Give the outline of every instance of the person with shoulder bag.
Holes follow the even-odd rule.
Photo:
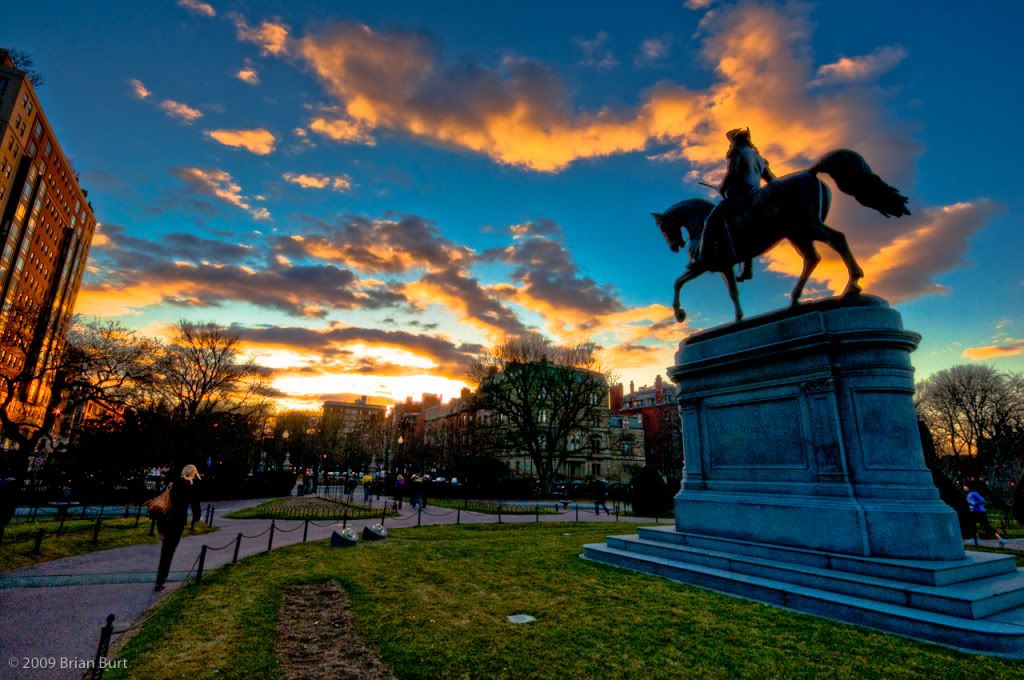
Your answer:
[[[189,464],[182,469],[180,478],[171,483],[165,491],[147,504],[150,508],[150,515],[156,519],[157,527],[162,540],[162,546],[154,591],[163,591],[174,553],[179,543],[188,519],[188,511],[191,506],[193,521],[197,521],[202,513],[195,481],[202,479],[195,465]]]

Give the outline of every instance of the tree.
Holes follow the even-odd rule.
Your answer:
[[[178,323],[175,335],[165,348],[157,367],[159,377],[155,384],[156,392],[188,422],[216,412],[254,414],[266,406],[269,390],[263,379],[264,370],[251,359],[245,360],[241,355],[240,338],[223,327],[212,323],[195,323],[183,320]]]
[[[584,343],[568,346],[554,346],[545,338],[534,334],[509,339],[475,362],[471,369],[471,377],[478,385],[478,407],[492,413],[477,428],[492,430],[488,438],[507,453],[525,453],[530,457],[542,488],[550,492],[554,480],[570,453],[570,435],[587,429],[605,413],[604,408],[607,400],[608,378],[598,367],[594,344]]]
[[[155,342],[139,337],[115,322],[86,321],[75,319],[67,338],[53,352],[35,346],[38,317],[31,310],[14,307],[8,311],[0,342],[0,352],[7,362],[0,374],[0,434],[16,446],[10,466],[19,494],[27,475],[29,459],[38,452],[43,441],[53,444],[53,430],[63,414],[71,413],[92,403],[99,405],[109,412],[119,412],[151,379]]]
[[[16,68],[25,72],[32,85],[37,88],[41,87],[45,82],[45,76],[39,71],[32,68],[34,61],[31,55],[20,50],[12,49],[8,49],[7,51]]]
[[[977,456],[979,442],[998,438],[1024,426],[1024,375],[999,372],[987,365],[963,364],[939,371],[917,385],[916,405],[919,414],[935,437],[940,450],[958,456]]]

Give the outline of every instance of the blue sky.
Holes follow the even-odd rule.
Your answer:
[[[180,317],[235,325],[253,354],[274,367],[277,386],[297,403],[350,393],[393,399],[430,390],[456,394],[466,358],[509,333],[535,329],[558,341],[592,338],[604,347],[604,359],[623,380],[650,384],[687,332],[731,320],[731,306],[720,279],[706,276],[683,289],[688,326],[670,324],[671,284],[686,262],[668,250],[648,213],[706,191],[695,182],[720,176],[727,129],[746,125],[778,173],[799,170],[833,147],[861,150],[876,171],[911,197],[912,218],[889,222],[839,195],[829,224],[845,232],[867,273],[866,290],[890,299],[924,340],[914,359],[920,375],[963,361],[988,361],[1003,369],[1024,369],[1024,276],[1021,272],[1020,132],[1011,129],[1024,97],[1014,84],[1024,61],[1017,31],[1024,14],[1017,4],[839,2],[804,4],[691,2],[605,3],[281,3],[169,1],[62,5],[59,25],[48,8],[24,3],[7,10],[0,43],[30,52],[48,79],[38,95],[102,222],[78,308],[159,335]],[[799,266],[785,244],[759,261],[754,281],[740,288],[748,315],[783,306]],[[846,284],[833,257],[810,283],[811,296],[827,295]]]

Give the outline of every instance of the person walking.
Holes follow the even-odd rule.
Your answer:
[[[607,496],[607,490],[604,482],[600,480],[595,482],[595,498],[594,502],[595,506],[595,513],[598,517],[600,514],[600,510],[603,508],[607,515],[611,514],[606,504]]]
[[[202,479],[195,465],[189,464],[182,469],[180,477],[169,486],[170,504],[169,510],[157,520],[157,527],[162,540],[162,546],[154,591],[163,591],[172,560],[188,519],[188,511],[191,506],[193,522],[198,521],[201,514],[201,509],[195,481]]]
[[[394,500],[396,503],[396,509],[400,511],[403,505],[403,495],[405,492],[405,488],[406,480],[402,474],[398,474],[394,484]]]
[[[993,535],[999,542],[1000,547],[1004,546],[1006,542],[993,528],[989,522],[986,509],[986,499],[976,490],[965,484],[963,488],[966,495],[966,499],[970,509],[972,533],[975,547],[979,544],[978,535],[978,523],[981,522],[984,532],[983,538]]]

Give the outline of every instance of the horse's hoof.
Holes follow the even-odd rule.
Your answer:
[[[858,285],[851,282],[846,288],[843,293],[843,297],[848,297],[857,295],[862,292],[862,288]]]
[[[791,308],[799,306],[800,302],[799,303],[799,298],[791,298],[790,308],[791,306]]]
[[[685,321],[686,317],[686,312],[681,308],[674,308],[674,315],[677,322],[681,323]]]

